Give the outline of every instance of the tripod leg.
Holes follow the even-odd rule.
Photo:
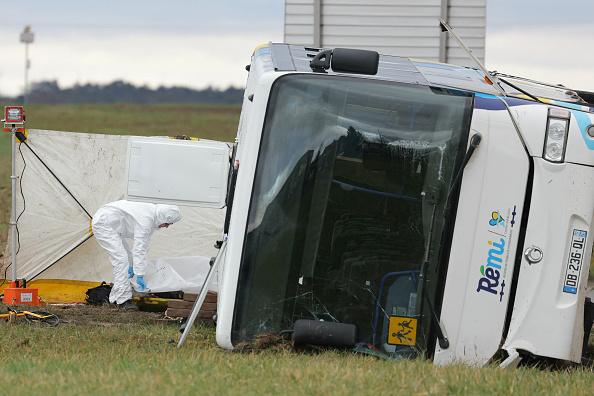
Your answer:
[[[206,296],[209,288],[217,273],[217,270],[221,260],[225,252],[227,243],[226,239],[225,239],[216,258],[214,263],[211,267],[206,278],[201,291],[191,311],[187,321],[185,324],[182,335],[178,344],[178,348],[182,346],[202,306]]]

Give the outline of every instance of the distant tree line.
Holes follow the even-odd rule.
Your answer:
[[[166,103],[203,103],[226,104],[237,104],[242,102],[244,90],[231,87],[225,90],[218,90],[210,88],[198,90],[182,87],[160,87],[154,90],[144,86],[138,87],[123,81],[117,81],[104,85],[91,84],[77,85],[70,88],[61,89],[56,81],[45,81],[32,84],[27,97],[27,103],[47,104],[76,103],[126,103],[143,104]],[[23,99],[22,95],[15,98],[0,98],[3,102],[13,101],[21,103]]]

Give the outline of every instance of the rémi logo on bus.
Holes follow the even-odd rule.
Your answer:
[[[500,270],[501,270],[502,258],[505,246],[505,240],[501,237],[499,242],[487,241],[492,247],[489,251],[486,265],[481,265],[480,270],[483,276],[479,279],[477,292],[485,291],[496,295],[498,292],[496,288],[499,286]]]

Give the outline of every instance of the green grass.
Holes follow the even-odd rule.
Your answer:
[[[240,106],[171,104],[157,105],[104,104],[83,104],[79,105],[31,105],[25,107],[26,125],[28,129],[42,129],[78,132],[149,136],[158,135],[184,135],[208,139],[231,141],[235,138],[239,118]]]
[[[249,354],[228,352],[216,346],[213,329],[205,327],[194,328],[182,348],[177,348],[178,326],[160,325],[87,327],[61,326],[54,328],[41,328],[24,324],[0,324],[0,375],[7,389],[12,386],[28,394],[90,395],[103,394],[187,395],[196,394],[291,394],[295,395],[424,394],[458,394],[465,395],[536,394],[575,395],[590,394],[594,386],[594,374],[591,370],[577,369],[551,371],[522,368],[514,370],[502,370],[495,367],[477,368],[462,366],[435,367],[425,361],[387,361],[346,351],[325,351],[314,353],[282,352],[267,351]],[[168,343],[174,337],[176,342]]]

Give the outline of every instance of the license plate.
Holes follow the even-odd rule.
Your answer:
[[[570,249],[563,287],[563,292],[567,293],[576,294],[579,285],[579,281],[582,263],[584,255],[584,250],[586,243],[587,232],[580,230],[573,230]]]

